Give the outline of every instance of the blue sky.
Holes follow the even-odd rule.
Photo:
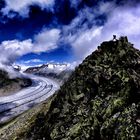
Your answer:
[[[103,41],[112,39],[112,35],[116,34],[118,37],[122,35],[127,35],[130,40],[134,43],[136,48],[139,48],[140,26],[140,6],[138,0],[133,0],[133,2],[130,0],[64,0],[4,0],[0,2],[0,50],[1,54],[0,63],[6,64],[10,64],[15,63],[19,65],[26,66],[31,66],[45,63],[49,62],[68,63],[75,64],[80,62],[88,55],[94,51],[99,44]]]

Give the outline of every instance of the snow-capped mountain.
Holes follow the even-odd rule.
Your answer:
[[[68,78],[71,74],[73,70],[71,69],[70,65],[66,64],[54,64],[50,63],[48,64],[43,64],[42,66],[36,67],[31,67],[26,70],[25,73],[29,73],[43,76],[52,78],[56,80],[61,83],[62,83],[68,79]]]
[[[33,67],[26,69],[26,71],[24,72],[31,73],[36,73],[40,72],[43,73],[41,72],[46,73],[51,73],[49,72],[54,73],[59,73],[67,69],[68,67],[68,65],[66,64],[59,64],[55,63],[57,64],[47,63],[49,64],[44,64],[41,66],[37,67]]]
[[[41,66],[44,67],[40,70],[45,71],[53,71],[57,73],[58,73],[67,69],[68,65],[67,67],[67,64],[49,64]]]

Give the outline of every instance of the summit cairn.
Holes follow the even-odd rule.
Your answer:
[[[120,41],[123,43],[128,43],[128,40],[127,36],[122,37],[124,36],[120,37]]]

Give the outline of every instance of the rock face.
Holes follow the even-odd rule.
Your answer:
[[[140,139],[140,51],[134,48],[132,44],[128,42],[127,37],[122,37],[118,40],[114,41],[103,42],[98,48],[98,49],[85,59],[79,66],[72,75],[69,79],[61,88],[52,103],[48,113],[46,115],[42,113],[37,116],[36,121],[28,131],[22,135],[25,139],[37,139],[58,140],[98,140],[135,139]]]

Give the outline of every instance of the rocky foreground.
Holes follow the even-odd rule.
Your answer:
[[[134,48],[132,44],[128,42],[127,37],[121,37],[120,40],[103,42],[98,48],[98,49],[85,59],[79,66],[72,75],[69,79],[61,88],[55,96],[51,99],[51,103],[49,109],[46,107],[47,113],[44,109],[39,112],[34,120],[35,121],[28,122],[29,127],[19,132],[14,139],[37,140],[41,139],[52,140],[117,140],[115,139],[121,140],[140,139],[140,51]]]

